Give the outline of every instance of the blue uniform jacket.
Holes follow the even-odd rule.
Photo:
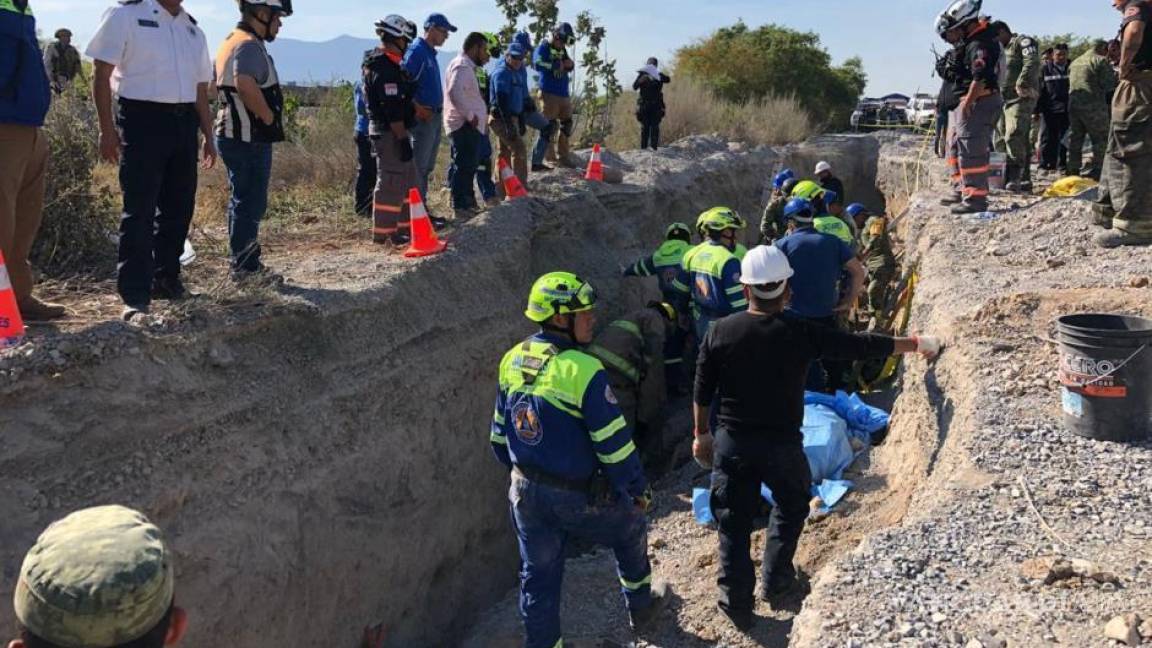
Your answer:
[[[354,105],[356,117],[355,128],[356,135],[369,135],[369,119],[364,94],[363,83],[358,81],[354,87]]]
[[[522,113],[528,96],[527,77],[523,72],[523,68],[519,71],[508,67],[505,60],[501,60],[497,66],[491,78],[490,85],[490,103],[494,108],[498,108],[501,114],[505,116],[515,116]]]
[[[0,123],[15,124],[38,127],[42,126],[51,101],[51,91],[36,33],[36,23],[29,7],[23,14],[11,9],[0,9]]]
[[[678,277],[673,286],[682,293],[691,296],[697,316],[701,314],[713,318],[720,318],[746,309],[748,304],[743,292],[743,286],[740,282],[741,263],[733,251],[716,241],[706,241],[685,253]]]
[[[441,110],[444,105],[442,80],[436,50],[421,37],[417,37],[409,46],[402,62],[402,67],[418,86],[413,100],[417,103],[436,110]]]
[[[523,379],[524,343],[518,344],[505,355],[500,368],[499,387],[490,434],[490,442],[498,460],[510,469],[514,465],[527,466],[557,477],[575,481],[590,479],[601,468],[618,493],[635,497],[644,494],[647,484],[631,432],[618,406],[601,362],[563,337],[542,332],[526,340],[536,353],[552,344],[559,352],[544,363],[531,385]]]
[[[535,51],[533,66],[537,73],[537,82],[541,92],[560,97],[568,97],[570,93],[570,73],[563,70],[562,63],[567,56],[566,50],[553,51],[550,41],[546,41],[539,44]],[[561,53],[558,57],[557,52]]]

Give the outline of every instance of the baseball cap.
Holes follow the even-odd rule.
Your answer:
[[[174,586],[172,557],[160,530],[140,512],[118,505],[89,508],[77,511],[51,524],[41,535],[26,555],[19,574],[14,597],[15,613],[21,624],[38,637],[65,648],[104,648],[129,642],[144,636],[162,620],[172,605]]]
[[[516,59],[522,59],[525,55],[525,48],[518,42],[512,42],[507,49],[507,54]]]
[[[425,30],[431,27],[438,27],[443,28],[451,32],[456,32],[457,28],[449,22],[447,18],[442,13],[434,13],[429,15],[424,25]]]

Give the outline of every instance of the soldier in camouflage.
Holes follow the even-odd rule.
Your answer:
[[[176,645],[186,632],[187,614],[174,604],[173,556],[160,531],[142,513],[120,506],[102,506],[77,511],[48,526],[27,554],[17,578],[14,603],[20,636],[8,648],[44,647],[61,648],[108,648],[129,644],[143,648],[158,648]]]
[[[1041,64],[1037,43],[1034,38],[1020,34],[1014,34],[1008,25],[1001,20],[990,26],[1004,49],[1004,65],[1005,75],[1000,81],[1001,92],[1005,101],[1005,108],[997,130],[997,150],[1007,154],[1005,173],[1005,188],[1011,191],[1030,192],[1032,188],[1031,177],[1031,165],[1032,149],[1030,145],[1031,118],[1039,95]]]
[[[873,214],[863,204],[854,203],[846,208],[845,213],[853,219],[860,233],[860,255],[869,275],[869,282],[866,292],[869,309],[874,319],[879,319],[886,309],[885,299],[889,286],[897,274],[897,264],[888,233],[888,220],[883,214]]]
[[[1147,28],[1152,21],[1152,6],[1138,0],[1111,0],[1114,7],[1124,14],[1119,37],[1121,44],[1119,82],[1112,101],[1110,134],[1100,189],[1100,200],[1097,205],[1098,223],[1106,228],[1093,238],[1100,247],[1111,248],[1127,245],[1152,245],[1152,111],[1152,35]]]
[[[1067,172],[1071,175],[1080,175],[1099,180],[1101,176],[1110,122],[1110,100],[1119,80],[1107,58],[1107,41],[1098,40],[1090,50],[1076,59],[1070,67],[1070,128]],[[1091,169],[1083,170],[1083,147],[1086,136],[1091,139],[1093,158]]]

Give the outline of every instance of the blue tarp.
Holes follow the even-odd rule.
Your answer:
[[[889,422],[889,415],[884,411],[866,404],[855,394],[840,392],[833,396],[811,392],[805,392],[805,413],[803,426],[804,448],[813,477],[812,495],[822,498],[825,512],[839,502],[853,486],[853,482],[841,479],[844,470],[854,461],[856,454],[852,448],[850,438],[857,438],[867,446],[870,442],[872,434],[885,428]],[[693,492],[693,508],[696,519],[700,524],[708,525],[715,522],[710,510],[708,489],[696,488]],[[773,503],[770,490],[762,485],[761,493],[768,502]]]

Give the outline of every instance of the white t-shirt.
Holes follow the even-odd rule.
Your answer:
[[[175,17],[153,0],[122,0],[119,5],[108,10],[86,50],[87,56],[116,66],[111,78],[112,89],[120,98],[171,104],[196,102],[198,83],[212,83],[213,73],[206,37],[193,18],[182,10]]]

